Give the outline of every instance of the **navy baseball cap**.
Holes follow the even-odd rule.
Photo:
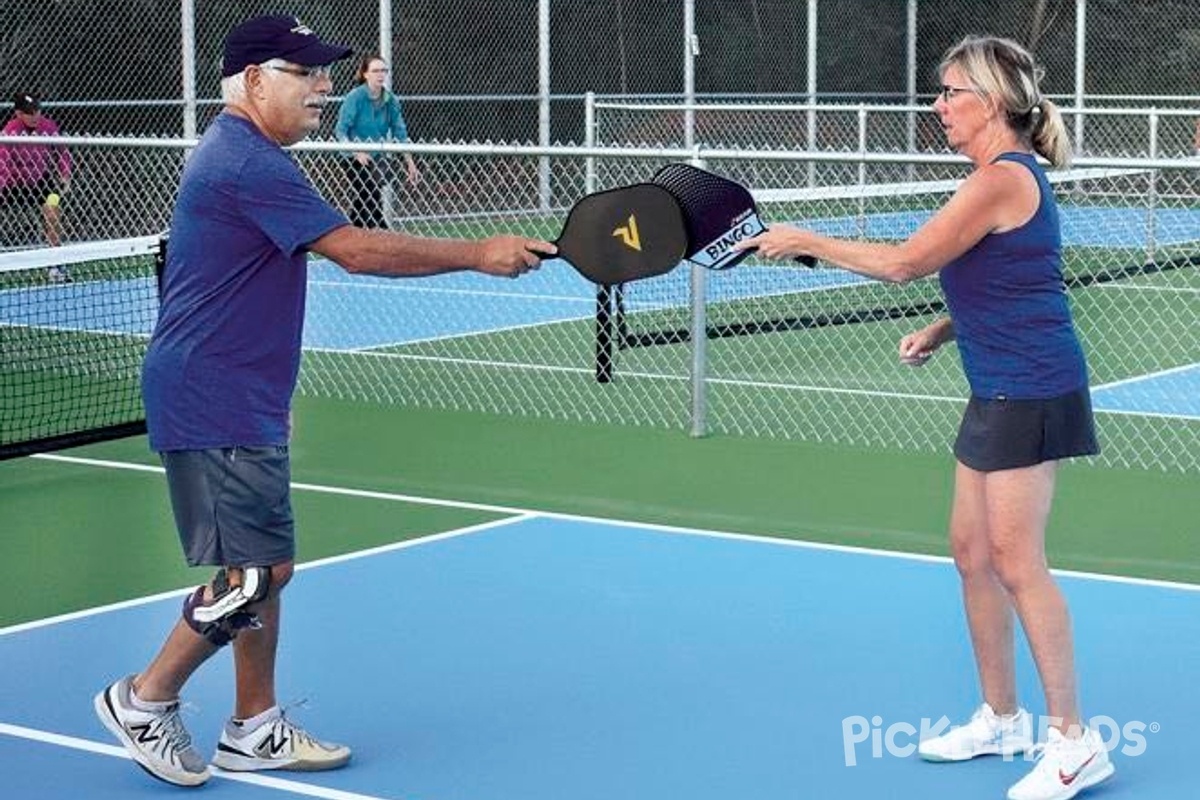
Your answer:
[[[226,37],[222,62],[222,77],[228,77],[240,73],[248,66],[262,63],[278,58],[303,66],[323,66],[349,57],[353,51],[345,46],[322,42],[313,31],[294,16],[269,15],[252,18],[233,29]]]

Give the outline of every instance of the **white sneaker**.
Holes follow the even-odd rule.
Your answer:
[[[920,742],[918,752],[921,758],[935,762],[962,761],[985,755],[1001,755],[1009,758],[1034,747],[1032,716],[1024,709],[1019,707],[1015,714],[1008,716],[997,715],[988,703],[984,703],[974,713],[965,725],[955,727],[943,734]]]
[[[1113,774],[1115,769],[1109,758],[1108,751],[1099,734],[1093,729],[1086,730],[1079,740],[1068,739],[1056,728],[1050,728],[1045,743],[1039,745],[1033,750],[1038,760],[1032,771],[1010,788],[1007,794],[1008,800],[1068,800],[1083,790],[1102,782]]]
[[[270,717],[256,728],[248,731],[232,720],[227,722],[221,735],[212,764],[228,771],[286,770],[297,771],[319,771],[333,769],[343,766],[350,760],[351,752],[348,747],[319,741],[288,719],[279,708],[275,706]]]
[[[136,763],[153,776],[164,781],[181,786],[194,786],[202,784],[210,778],[210,772],[206,763],[192,745],[191,739],[180,718],[178,700],[153,711],[142,711],[133,706],[131,697],[133,676],[127,676],[95,696],[94,708],[101,722],[122,744]]]

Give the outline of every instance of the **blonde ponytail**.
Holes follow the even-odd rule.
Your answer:
[[[1042,98],[1034,110],[1034,121],[1031,137],[1034,150],[1045,158],[1056,168],[1065,168],[1069,166],[1072,158],[1072,148],[1064,119],[1056,105],[1048,99]]]

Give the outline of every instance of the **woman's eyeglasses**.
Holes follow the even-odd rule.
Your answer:
[[[965,93],[976,93],[975,89],[968,87],[958,87],[947,85],[941,85],[939,94],[945,102],[949,102],[955,97]]]

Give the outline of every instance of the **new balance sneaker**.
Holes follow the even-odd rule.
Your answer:
[[[1000,755],[1008,757],[1024,752],[1034,746],[1032,716],[1024,709],[1019,707],[1015,714],[1008,716],[997,715],[989,704],[984,703],[974,713],[965,725],[955,727],[943,734],[920,742],[917,750],[921,758],[935,762],[962,761],[985,755]]]
[[[184,786],[195,786],[205,783],[211,776],[207,764],[192,745],[191,738],[180,719],[179,702],[144,704],[155,706],[150,710],[144,710],[135,706],[132,695],[133,676],[127,676],[97,694],[94,700],[94,708],[101,722],[122,744],[136,763],[153,776],[169,783]]]
[[[275,707],[265,714],[265,720],[249,731],[242,724],[231,720],[226,722],[212,764],[223,769],[233,771],[283,770],[296,771],[319,771],[333,769],[343,766],[350,760],[351,752],[348,747],[322,742],[313,737],[286,717],[281,709]]]
[[[1046,742],[1033,748],[1037,761],[1033,769],[1007,792],[1008,800],[1069,800],[1085,789],[1104,781],[1115,772],[1106,747],[1098,732],[1093,729],[1086,730],[1079,739],[1068,739],[1056,728],[1049,728]]]

